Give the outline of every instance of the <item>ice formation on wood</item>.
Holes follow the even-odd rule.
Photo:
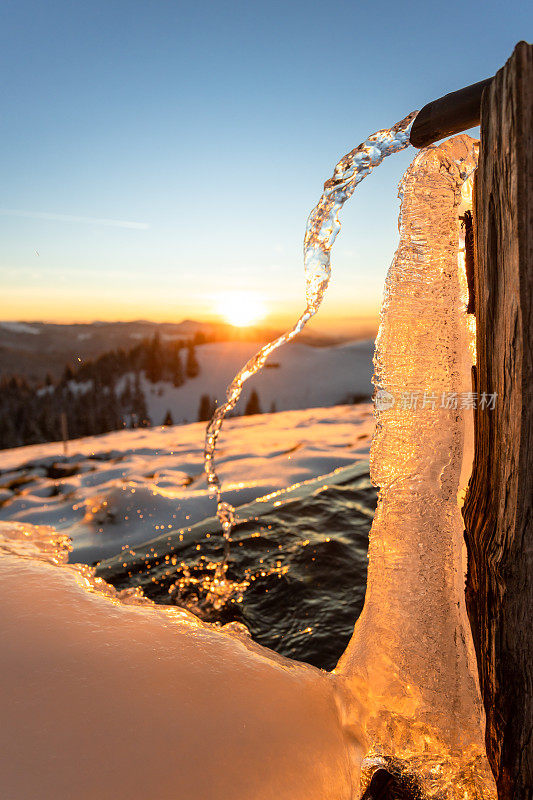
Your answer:
[[[368,581],[364,609],[337,672],[364,704],[355,713],[365,723],[369,756],[392,756],[401,767],[418,775],[423,796],[459,800],[493,797],[493,785],[483,745],[483,711],[478,689],[476,667],[464,599],[463,526],[458,499],[472,456],[464,435],[471,425],[471,368],[474,351],[473,329],[466,313],[466,285],[463,257],[458,266],[458,229],[464,182],[477,163],[477,142],[464,134],[418,154],[401,183],[400,244],[387,277],[375,358],[376,428],[371,451],[371,477],[381,490],[370,539]]]

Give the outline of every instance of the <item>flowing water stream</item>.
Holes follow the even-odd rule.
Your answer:
[[[300,333],[306,324],[318,311],[329,283],[331,273],[330,252],[341,226],[339,215],[343,205],[352,195],[356,187],[384,158],[408,147],[411,127],[418,112],[414,111],[389,129],[383,129],[371,135],[362,143],[347,154],[337,163],[332,177],[324,185],[323,193],[318,203],[309,215],[304,238],[304,262],[306,281],[306,307],[292,328],[260,349],[242,368],[227,388],[225,402],[216,409],[206,431],[204,461],[208,485],[214,489],[217,503],[217,516],[221,525],[225,543],[223,559],[218,565],[210,585],[208,603],[220,608],[234,591],[234,586],[226,577],[231,533],[235,523],[234,507],[222,499],[222,489],[216,469],[215,459],[217,443],[225,417],[233,410],[239,399],[244,383],[261,370],[270,354],[282,345],[289,342]]]

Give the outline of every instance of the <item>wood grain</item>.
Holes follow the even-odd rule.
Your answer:
[[[484,92],[481,109],[481,150],[475,185],[474,218],[476,263],[474,268],[477,323],[477,393],[497,394],[496,409],[476,411],[474,467],[464,511],[469,566],[466,589],[467,606],[477,654],[480,683],[487,717],[486,738],[488,756],[497,782],[499,800],[533,800],[533,329],[533,46],[521,42]]]

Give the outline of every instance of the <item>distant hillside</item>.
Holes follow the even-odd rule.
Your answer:
[[[259,327],[243,329],[220,323],[209,323],[186,320],[176,323],[161,323],[139,320],[128,322],[96,322],[85,324],[58,324],[38,322],[0,322],[0,375],[22,375],[32,384],[43,382],[48,372],[55,380],[61,376],[67,364],[72,367],[109,351],[119,349],[127,350],[140,341],[151,338],[158,332],[162,342],[194,339],[198,344],[207,341],[236,341],[251,340],[265,342],[277,335],[279,331]],[[320,346],[331,344],[341,339],[310,333],[300,340]]]
[[[274,352],[262,372],[245,384],[242,397],[236,409],[237,414],[244,414],[252,392],[256,391],[261,412],[280,411],[347,404],[370,399],[372,392],[371,380],[373,368],[374,341],[366,341],[318,348],[296,341]],[[226,387],[238,371],[260,346],[259,342],[224,342],[204,345],[195,349],[200,370],[198,375],[176,388],[169,380],[152,385],[142,375],[141,383],[146,401],[148,415],[154,425],[161,425],[168,410],[174,423],[197,421],[201,396],[208,396],[213,407],[215,399],[219,404],[225,400]]]
[[[178,424],[209,419],[216,405],[224,401],[226,387],[239,370],[261,345],[260,341],[235,341],[195,344],[197,337],[162,340],[158,331],[149,339],[144,339],[128,349],[119,348],[82,362],[73,368],[67,365],[59,379],[48,375],[43,386],[33,386],[22,376],[0,376],[0,449],[57,440],[63,437],[76,438],[127,428]],[[369,399],[372,389],[371,385],[373,341],[365,341],[327,347],[316,347],[295,341],[274,353],[262,372],[245,385],[242,398],[234,413],[247,414],[347,404]],[[24,335],[38,337],[26,330]]]

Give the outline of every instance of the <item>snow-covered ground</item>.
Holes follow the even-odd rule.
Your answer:
[[[273,353],[262,372],[246,383],[237,410],[243,410],[252,390],[257,390],[262,410],[269,411],[274,402],[277,411],[331,406],[350,402],[355,395],[369,397],[372,393],[371,379],[374,342],[369,340],[328,347],[316,347],[295,342],[281,348]],[[175,423],[197,421],[200,396],[205,393],[220,401],[224,400],[226,387],[244,364],[260,347],[260,343],[231,341],[203,345],[195,348],[201,373],[180,387],[174,387],[169,381],[152,385],[143,378],[142,386],[146,399],[149,416],[154,424],[160,425],[169,409]],[[119,390],[123,387],[125,379],[118,383]]]
[[[39,329],[22,322],[8,321],[0,321],[0,327],[11,332],[18,333],[24,333],[36,335],[40,333]]]
[[[160,535],[166,530],[187,527],[213,514],[215,509],[214,499],[207,489],[203,468],[204,422],[165,428],[127,430],[68,442],[68,457],[64,459],[62,443],[50,443],[0,451],[0,519],[52,526],[73,538],[75,560],[90,562],[116,554],[124,545],[134,545]],[[259,415],[228,420],[221,436],[218,463],[226,499],[237,506],[296,483],[323,475],[367,457],[373,428],[371,404],[361,404]]]

